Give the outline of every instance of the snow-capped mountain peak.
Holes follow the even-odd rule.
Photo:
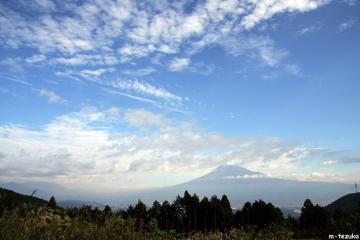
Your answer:
[[[209,173],[197,179],[204,181],[205,180],[219,180],[223,179],[242,178],[250,178],[265,177],[266,175],[262,173],[258,172],[255,172],[239,166],[238,165],[228,164],[222,164]]]

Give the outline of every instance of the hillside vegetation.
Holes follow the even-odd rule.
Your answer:
[[[308,199],[304,202],[300,219],[284,218],[280,210],[270,203],[259,200],[252,203],[248,202],[240,209],[234,213],[225,194],[220,199],[215,195],[209,199],[205,197],[200,200],[196,194],[191,195],[186,191],[183,196],[179,196],[171,203],[166,201],[162,203],[155,201],[151,207],[147,207],[140,199],[135,206],[129,206],[128,209],[114,212],[108,205],[102,210],[88,206],[84,206],[80,208],[64,209],[57,206],[55,198],[51,198],[48,202],[31,196],[26,196],[2,189],[0,201],[0,235],[2,240],[46,240],[50,239],[91,240],[116,240],[175,239],[191,239],[195,240],[206,239],[235,239],[282,239],[305,238],[327,238],[328,234],[349,233],[360,233],[360,215],[358,210],[351,214],[329,215],[324,208],[314,204]]]
[[[36,197],[20,194],[13,191],[2,188],[0,188],[0,211],[6,208],[9,209],[14,209],[25,204],[34,207],[34,208],[47,205],[47,201],[44,200]]]
[[[348,194],[338,199],[332,203],[325,207],[327,211],[331,212],[329,213],[334,213],[336,210],[345,212],[346,213],[352,213],[359,209],[360,205],[360,193],[350,193],[352,194]]]

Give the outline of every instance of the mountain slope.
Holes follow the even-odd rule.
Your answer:
[[[0,183],[0,187],[7,189],[9,189],[21,194],[27,195],[31,194],[36,189],[36,196],[43,199],[50,199],[51,196],[55,196],[57,202],[71,200],[75,199],[80,200],[84,202],[97,201],[91,198],[94,198],[98,197],[93,192],[76,188],[68,188],[61,185],[57,183],[49,182],[44,182],[31,181],[27,182],[10,182]]]
[[[355,212],[360,209],[360,193],[350,193],[352,194],[348,194],[336,200],[330,204],[325,207],[328,212],[332,213],[337,209],[339,209],[346,213],[351,213]]]
[[[48,202],[42,199],[35,197],[27,195],[20,194],[16,192],[2,188],[0,188],[0,204],[2,207],[13,208],[20,206],[24,204],[30,205],[34,207],[43,206],[47,205]]]
[[[214,194],[218,195],[226,194],[234,207],[242,207],[246,201],[253,201],[260,199],[271,202],[280,207],[295,207],[302,206],[305,199],[309,198],[314,202],[322,205],[326,205],[341,196],[351,191],[352,185],[340,183],[333,183],[309,181],[301,181],[272,178],[262,173],[256,172],[234,165],[222,165],[211,172],[203,176],[190,181],[163,189],[158,193],[159,197],[167,192],[181,194],[186,190],[201,196],[210,196]]]

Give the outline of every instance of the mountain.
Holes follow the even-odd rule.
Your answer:
[[[5,187],[15,191],[27,194],[31,194],[34,189],[39,189],[37,196],[47,199],[53,194],[58,202],[66,200],[65,204],[81,204],[85,202],[95,202],[123,208],[127,208],[131,204],[135,204],[139,198],[146,204],[151,205],[155,200],[162,201],[167,200],[171,202],[175,199],[177,195],[182,195],[186,189],[191,193],[196,193],[199,197],[216,195],[220,197],[224,194],[226,194],[234,208],[241,208],[245,202],[261,199],[265,201],[270,202],[281,208],[297,208],[302,206],[305,199],[309,198],[313,202],[325,206],[338,198],[352,191],[353,186],[349,184],[308,181],[301,181],[282,179],[267,176],[266,174],[249,170],[240,166],[227,164],[219,166],[209,173],[195,179],[177,185],[159,188],[136,190],[129,190],[118,192],[104,192],[98,193],[82,191],[78,189],[68,189],[56,184],[34,183],[21,183],[0,184],[0,186],[11,186]],[[72,200],[70,199],[75,199],[80,200],[80,203]]]
[[[0,187],[4,188],[9,189],[22,194],[29,195],[35,190],[36,190],[35,196],[44,199],[50,199],[53,195],[57,201],[66,201],[70,199],[80,199],[84,202],[88,202],[95,201],[95,200],[91,198],[99,198],[92,192],[83,190],[75,188],[71,189],[63,186],[60,184],[49,182],[29,181],[31,182],[12,182],[0,183]]]
[[[94,207],[92,208],[97,208],[102,210],[103,209],[105,208],[105,205],[102,204],[94,201],[90,201],[72,200],[60,200],[62,201],[58,201],[58,206],[65,208],[80,208],[84,206],[84,205]]]
[[[14,182],[0,183],[0,187],[7,188],[5,189],[10,189],[18,193],[29,195],[33,193],[36,189],[35,196],[45,199],[49,199],[52,197],[50,196],[55,196],[57,200],[58,199],[64,198],[72,196],[77,194],[73,191],[62,186],[62,185],[54,183],[44,182],[30,181],[32,182],[19,183],[21,182]]]
[[[217,167],[216,169],[209,173],[205,175],[195,179],[189,182],[196,183],[205,183],[209,181],[217,181],[223,179],[251,178],[266,177],[266,175],[262,173],[258,172],[254,172],[242,167],[234,165],[226,164]]]
[[[34,207],[47,205],[48,202],[42,199],[28,195],[19,194],[19,193],[7,189],[1,188],[0,189],[0,205],[4,205],[11,208],[22,205],[25,203]]]
[[[302,206],[305,199],[309,198],[314,202],[323,205],[328,204],[340,196],[352,191],[352,185],[348,184],[311,181],[302,181],[282,179],[267,176],[266,174],[249,170],[235,165],[220,165],[210,173],[190,181],[170,187],[159,189],[156,195],[163,196],[173,194],[181,194],[186,190],[192,193],[195,193],[200,196],[209,196],[226,194],[234,207],[239,209],[247,201],[254,201],[258,199],[271,202],[280,207],[297,207]]]
[[[350,193],[352,194],[348,194],[336,200],[330,204],[325,207],[325,208],[328,212],[332,213],[337,209],[339,209],[346,213],[353,213],[359,210],[360,208],[360,193]]]

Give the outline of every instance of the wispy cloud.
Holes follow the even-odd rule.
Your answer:
[[[350,6],[354,6],[357,5],[358,1],[359,0],[343,0],[344,2]]]
[[[169,124],[169,122],[165,117],[160,114],[156,114],[152,112],[148,111],[144,109],[129,109],[129,110],[125,112],[124,117],[125,122],[130,126],[137,127],[135,128],[140,128],[148,126],[152,126],[163,127]]]
[[[5,67],[9,70],[8,71],[14,74],[20,74],[24,72],[24,69],[22,59],[21,57],[7,57],[1,60],[0,61],[0,65],[7,66]]]
[[[43,96],[48,98],[48,102],[51,103],[60,103],[66,101],[59,96],[59,95],[54,92],[43,88],[39,92],[39,96]]]
[[[302,27],[299,31],[298,29],[298,34],[300,35],[304,35],[319,31],[322,29],[322,25],[321,23],[317,23],[309,26]]]
[[[177,95],[162,87],[156,86],[144,81],[119,78],[113,79],[103,78],[102,75],[107,72],[114,72],[111,68],[109,69],[105,69],[83,70],[79,72],[73,71],[56,72],[57,76],[62,76],[74,79],[78,81],[85,80],[97,84],[103,88],[107,88],[108,92],[114,91],[113,92],[139,101],[151,103],[157,106],[161,106],[166,107],[166,105],[171,106],[181,106],[185,99],[181,96]],[[145,71],[142,73],[146,74],[152,71],[152,69],[147,69],[141,70],[139,71]],[[128,74],[131,74],[131,72],[124,72]]]
[[[278,69],[290,74],[295,75],[299,75],[300,71],[300,67],[295,64],[291,63],[287,63],[283,60],[288,57],[289,53],[287,50],[280,48],[275,45],[274,41],[269,38],[252,35],[243,38],[239,40],[235,37],[231,36],[221,41],[221,45],[225,48],[226,51],[235,56],[245,55],[250,58],[254,58],[262,63],[267,67]]]
[[[155,68],[151,67],[144,67],[146,68],[130,69],[125,69],[125,70],[121,72],[121,74],[128,75],[132,77],[139,77],[149,75],[156,72],[157,70]]]
[[[322,162],[323,165],[327,165],[327,166],[336,164],[338,161],[336,160],[326,160]]]
[[[109,85],[116,89],[134,91],[140,94],[147,96],[155,97],[159,99],[161,99],[170,103],[182,103],[183,100],[182,97],[176,95],[171,93],[163,88],[156,87],[148,83],[137,81],[139,80],[122,80],[118,81],[113,81],[109,83],[104,83]]]
[[[88,69],[82,70],[80,71],[81,75],[85,76],[98,77],[102,75],[107,72],[114,72],[115,70],[115,68],[101,68],[97,69]]]
[[[38,54],[34,55],[25,59],[26,62],[32,64],[30,63],[42,62],[46,60],[46,56],[41,54]]]
[[[190,59],[188,58],[176,58],[174,59],[173,59],[169,65],[169,69],[172,71],[179,71],[184,69],[189,65],[190,61]]]
[[[52,64],[59,64],[72,66],[93,65],[91,66],[104,65],[114,65],[118,63],[117,59],[114,55],[110,54],[103,54],[105,55],[95,54],[91,55],[87,54],[78,54],[70,57],[63,57],[53,58],[49,61],[51,65]]]
[[[32,86],[32,84],[27,81],[20,79],[19,79],[15,76],[5,73],[1,73],[0,71],[0,78],[10,81],[14,83],[15,83],[27,86],[28,87]]]
[[[350,19],[344,22],[339,25],[338,30],[339,33],[351,28],[356,24],[356,20],[352,19]]]

